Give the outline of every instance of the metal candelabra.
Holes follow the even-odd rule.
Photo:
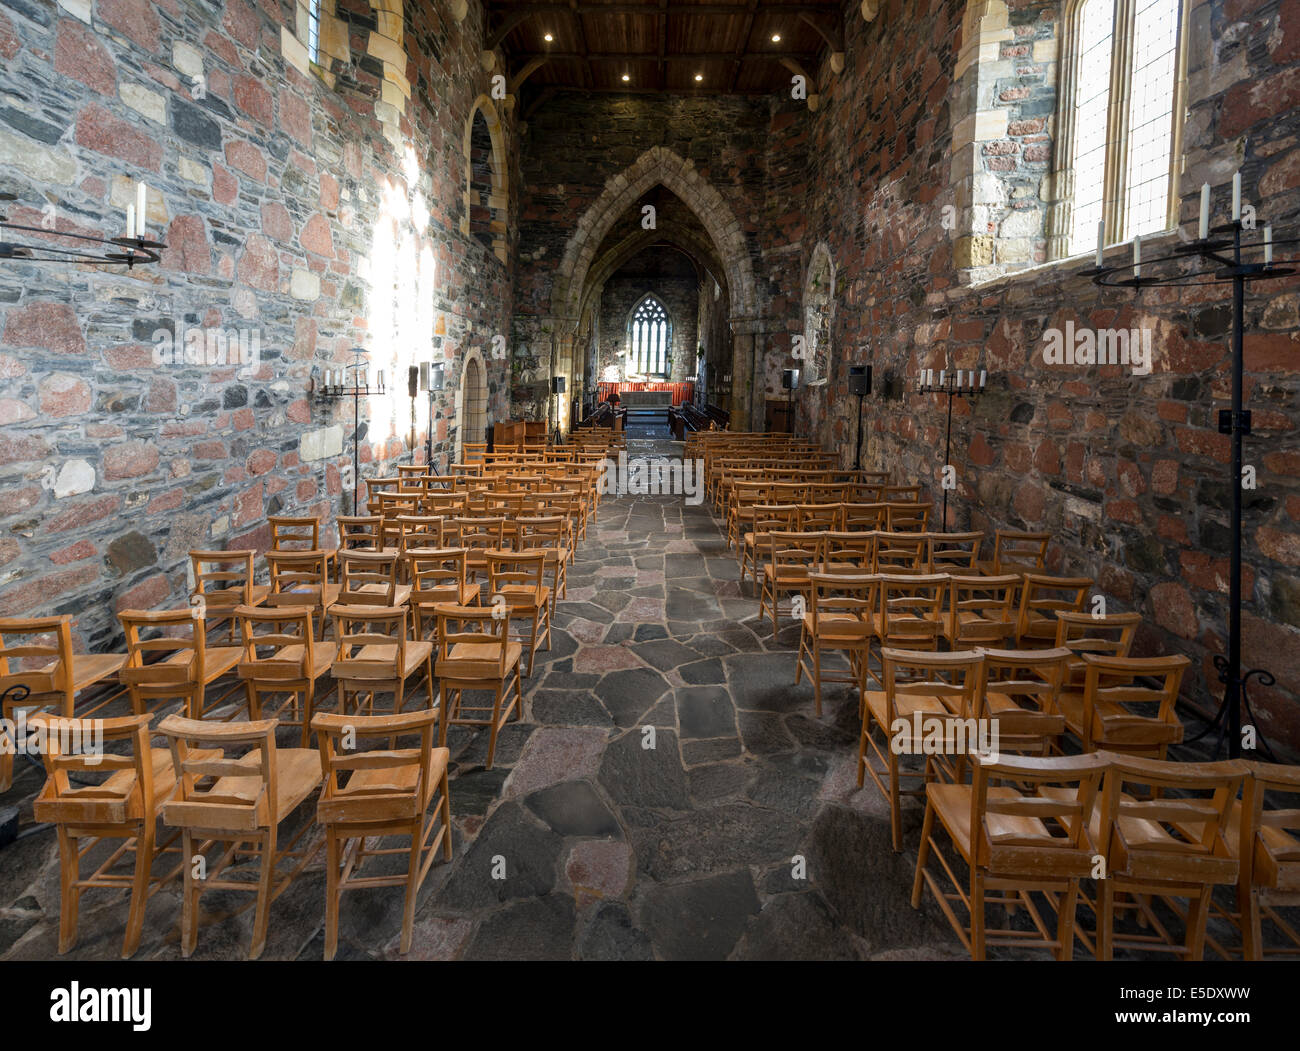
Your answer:
[[[378,369],[374,388],[370,387],[366,361],[362,360],[367,352],[361,348],[354,348],[351,352],[359,359],[352,364],[336,370],[326,370],[325,377],[320,389],[320,395],[331,400],[345,398],[353,398],[354,406],[353,456],[353,497],[352,514],[357,513],[359,484],[359,407],[361,398],[370,395],[381,395],[386,393],[383,371]]]
[[[1242,755],[1242,708],[1255,724],[1246,687],[1250,679],[1257,676],[1261,685],[1272,686],[1274,677],[1260,667],[1241,672],[1241,585],[1243,437],[1251,432],[1251,413],[1243,408],[1243,356],[1245,287],[1248,282],[1278,278],[1296,273],[1293,267],[1275,264],[1271,256],[1276,245],[1295,244],[1299,239],[1272,241],[1267,232],[1262,242],[1243,244],[1244,224],[1238,219],[1207,232],[1211,235],[1179,245],[1170,255],[1142,260],[1138,249],[1133,262],[1114,266],[1095,266],[1079,273],[1102,287],[1127,287],[1137,292],[1152,286],[1231,283],[1233,287],[1232,360],[1232,409],[1219,410],[1218,431],[1232,436],[1232,503],[1228,656],[1217,655],[1213,660],[1225,693],[1214,719],[1193,740],[1198,740],[1217,728],[1219,732],[1214,751],[1216,756],[1226,736],[1231,759]],[[1243,250],[1263,248],[1263,262],[1247,262]],[[1255,728],[1259,749],[1272,759],[1272,754]]]
[[[984,393],[987,376],[986,370],[980,370],[977,377],[975,370],[940,370],[936,381],[933,369],[923,370],[916,391],[923,394],[937,393],[947,395],[947,415],[944,462],[945,469],[950,465],[950,456],[952,421],[952,404],[954,398],[969,397],[974,398]],[[941,522],[943,532],[947,531],[947,518],[946,514],[949,488],[948,484],[943,484],[943,506]]]
[[[140,236],[105,238],[9,222],[6,215],[0,214],[0,236],[7,237],[9,231],[17,231],[27,244],[0,238],[0,260],[14,260],[107,265],[123,265],[130,269],[139,264],[157,263],[166,245]],[[16,194],[0,192],[0,203],[16,201]],[[74,243],[67,247],[62,247],[50,239],[59,239]]]

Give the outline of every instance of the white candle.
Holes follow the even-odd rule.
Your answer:
[[[126,234],[126,238],[131,239],[135,238],[136,234],[135,230],[136,216],[135,205],[128,205],[126,210],[127,214],[126,225],[127,225]]]
[[[1239,171],[1234,174],[1233,180],[1232,199],[1232,218],[1234,222],[1241,220],[1241,175]]]
[[[1198,238],[1203,241],[1208,239],[1211,189],[1209,183],[1203,183],[1201,190]]]
[[[941,388],[945,385],[946,373],[946,369],[941,369],[939,374],[939,378],[938,383]]]
[[[136,237],[144,238],[147,222],[147,185],[141,181],[137,186],[136,214],[137,218]]]
[[[1104,265],[1103,260],[1103,253],[1105,241],[1105,224],[1103,218],[1098,224],[1097,242],[1096,251],[1096,269],[1102,269]]]
[[[384,384],[384,378],[383,369],[377,371],[377,387],[383,390]]]
[[[1141,261],[1141,239],[1140,235],[1135,235],[1133,242],[1133,261],[1134,265],[1133,269],[1135,278],[1140,276],[1141,269],[1140,265]]]
[[[982,390],[986,386],[986,377],[987,375],[986,370],[981,370],[980,375],[979,385]]]
[[[1271,265],[1273,261],[1273,248],[1271,232],[1271,223],[1266,223],[1264,229],[1264,261],[1265,265]]]

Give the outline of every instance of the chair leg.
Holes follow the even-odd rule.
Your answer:
[[[1075,916],[1079,891],[1078,879],[1070,879],[1066,892],[1062,896],[1059,906],[1057,928],[1057,938],[1059,945],[1056,955],[1056,960],[1069,962],[1072,958],[1073,950]]]
[[[195,855],[193,834],[185,828],[182,839],[182,860],[184,877],[182,911],[181,949],[183,958],[188,958],[195,950],[197,939],[197,918],[200,889],[199,880],[195,877],[194,870]]]
[[[815,702],[815,713],[819,718],[822,714],[822,688],[821,649],[814,640],[811,649],[814,664],[813,675]]]
[[[901,806],[901,793],[899,785],[899,765],[896,757],[891,747],[889,766],[891,822],[891,835],[893,848],[896,853],[902,851]]]
[[[340,853],[339,836],[333,828],[327,830],[326,838],[327,862],[326,924],[325,933],[324,960],[329,961],[333,959],[337,950],[339,912],[341,891],[340,886]]]
[[[935,816],[933,806],[927,797],[927,803],[924,817],[911,897],[911,904],[914,909],[919,908],[921,904],[923,884],[923,874],[928,857]]]
[[[262,836],[262,857],[259,877],[252,943],[250,947],[249,960],[259,958],[264,948],[267,933],[276,848],[277,830],[273,824]]]
[[[136,854],[130,904],[122,953],[124,959],[134,955],[141,939],[144,917],[149,895],[149,881],[155,846],[155,829],[152,817],[146,817],[142,824],[141,834],[136,837]]]
[[[58,831],[60,857],[61,895],[60,929],[58,950],[60,954],[67,952],[75,945],[77,939],[78,911],[80,893],[76,885],[79,878],[80,860],[76,840],[63,826],[59,826]]]
[[[976,961],[982,961],[986,959],[985,946],[985,878],[983,872],[977,868],[972,870],[971,879],[970,931],[972,959]]]
[[[410,949],[417,895],[420,883],[422,824],[422,816],[414,821],[410,833],[411,838],[400,948],[401,954],[405,955]]]
[[[445,769],[442,776],[441,791],[442,797],[440,807],[444,833],[444,839],[443,848],[445,861],[451,861],[453,854],[451,817],[449,796],[448,775]]]
[[[1262,925],[1260,904],[1257,893],[1253,887],[1238,885],[1237,892],[1238,908],[1243,940],[1243,960],[1262,960]]]
[[[1103,878],[1099,883],[1097,899],[1098,904],[1095,952],[1098,961],[1109,961],[1113,959],[1113,938],[1114,894],[1111,878]]]
[[[499,715],[502,705],[506,684],[502,682],[497,685],[494,697],[494,703],[491,716],[489,743],[486,765],[486,769],[492,769],[497,741]]]
[[[1202,887],[1198,896],[1190,900],[1187,921],[1186,943],[1188,950],[1188,959],[1199,962],[1203,960],[1207,921],[1212,887],[1207,885]]]

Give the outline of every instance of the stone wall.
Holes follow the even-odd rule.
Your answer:
[[[878,392],[890,376],[914,384],[920,368],[988,368],[989,394],[954,406],[953,457],[960,483],[948,502],[952,527],[1049,529],[1055,536],[1048,561],[1052,571],[1093,574],[1111,609],[1143,612],[1142,653],[1181,652],[1194,658],[1183,693],[1206,709],[1221,691],[1211,658],[1225,650],[1230,438],[1217,432],[1217,412],[1228,404],[1230,297],[1223,286],[1104,292],[1076,274],[1086,259],[1040,267],[974,287],[964,287],[955,236],[942,222],[944,206],[960,206],[954,186],[954,83],[964,4],[953,0],[922,12],[891,2],[870,25],[849,11],[848,70],[825,87],[813,124],[805,252],[826,237],[842,276],[835,343],[850,361],[873,362]],[[1189,102],[1181,215],[1185,228],[1195,222],[1199,185],[1213,186],[1215,222],[1227,216],[1232,172],[1241,165],[1246,197],[1282,238],[1300,235],[1300,150],[1293,136],[1300,70],[1300,20],[1292,3],[1217,0],[1196,3],[1191,12]],[[1300,440],[1296,439],[1300,286],[1293,278],[1254,286],[1247,297],[1246,387],[1255,429],[1246,442],[1246,462],[1257,471],[1257,488],[1246,493],[1245,667],[1267,667],[1278,685],[1252,690],[1264,735],[1300,747]],[[935,396],[868,398],[865,462],[926,483],[938,501],[946,403]],[[1151,330],[1155,362],[1148,376],[1117,365],[1083,368],[1044,364],[1044,331],[1068,325]],[[802,395],[830,398],[819,436],[851,463],[856,405],[839,370],[829,390]],[[1166,239],[1145,247],[1153,256],[1176,242]]]
[[[7,262],[0,272],[0,615],[73,614],[80,647],[110,648],[118,638],[115,610],[185,605],[189,549],[266,546],[268,513],[319,514],[330,536],[334,511],[350,507],[352,405],[311,395],[323,369],[349,364],[353,345],[369,348],[371,375],[383,368],[390,393],[362,402],[362,475],[382,470],[375,460],[410,459],[411,404],[406,389],[407,365],[433,356],[448,363],[448,390],[435,404],[436,459],[453,456],[461,357],[476,347],[485,351],[494,415],[504,416],[508,392],[505,355],[491,356],[492,336],[508,332],[512,281],[492,249],[461,233],[465,195],[464,130],[476,100],[491,89],[479,62],[484,15],[477,2],[458,24],[448,3],[326,1],[320,67],[306,61],[295,4],[233,0],[215,6],[134,0],[0,0],[0,189],[18,196],[6,209],[14,221],[97,235],[120,235],[136,179],[147,181],[149,234],[167,244],[160,266],[131,270]],[[515,151],[513,121],[505,116],[498,129],[505,157]],[[423,395],[416,401],[417,447],[422,451],[428,410]],[[254,357],[231,364],[225,336]],[[208,353],[185,356],[186,332]]]

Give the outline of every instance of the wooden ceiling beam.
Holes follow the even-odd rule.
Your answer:
[[[730,90],[735,93],[743,66],[744,57],[748,50],[748,46],[757,12],[757,0],[748,0],[746,14],[743,29],[737,49]]]
[[[667,41],[668,0],[660,0],[660,11],[657,28],[658,44],[658,70],[659,84],[661,88],[666,87],[666,64],[665,60]]]
[[[575,38],[583,57],[586,85],[591,86],[595,84],[595,77],[594,68],[590,60],[587,56],[590,50],[586,35],[583,21],[577,0],[569,0],[570,16],[574,26]]]
[[[496,28],[488,31],[485,40],[485,49],[490,51],[498,47],[509,34],[519,25],[540,13],[532,10],[521,9],[509,11]]]
[[[703,52],[663,55],[663,63],[720,62],[778,62],[793,61],[813,65],[818,60],[820,53],[777,51],[767,52],[751,52],[738,56],[732,52]],[[519,52],[512,55],[514,59],[526,61],[536,58],[547,58],[559,61],[622,62],[661,62],[656,54],[639,52],[549,52]]]

